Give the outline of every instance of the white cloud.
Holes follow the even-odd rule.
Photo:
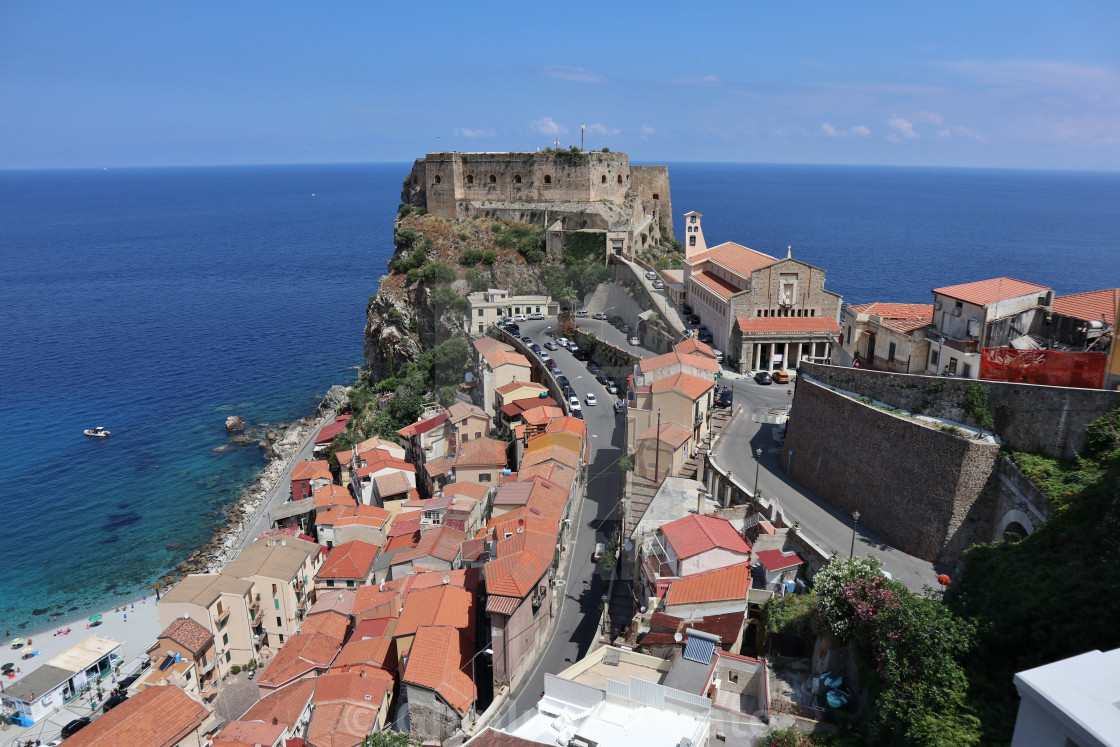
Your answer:
[[[965,138],[981,142],[985,141],[984,137],[972,131],[967,127],[958,125],[952,128],[955,134]]]
[[[544,117],[530,123],[530,127],[537,132],[544,135],[553,136],[563,135],[567,133],[567,129],[559,124],[551,117]]]
[[[669,79],[667,82],[671,84],[684,85],[701,85],[717,83],[718,79],[716,76],[709,74],[704,76],[689,78],[688,77]]]
[[[946,137],[951,137],[952,133],[951,129],[947,128],[941,130],[937,133],[939,137],[948,138]]]
[[[921,136],[914,130],[914,126],[912,122],[902,117],[895,116],[887,121],[888,126],[897,132],[891,134],[889,137],[897,141],[900,137],[908,139],[915,139]]]
[[[642,126],[640,129],[640,133],[647,136],[652,135],[656,133],[655,129],[649,126]]]
[[[938,113],[925,111],[920,111],[914,115],[913,119],[917,122],[931,124],[939,126],[943,125],[944,123],[943,117]]]
[[[1083,65],[1055,60],[1026,60],[1017,59],[1000,61],[970,60],[941,63],[946,67],[987,82],[1013,87],[1057,89],[1064,91],[1110,91],[1115,93],[1120,85],[1120,74],[1104,66]]]
[[[456,128],[453,133],[457,136],[461,136],[469,138],[481,138],[492,137],[496,134],[494,130],[463,128]]]
[[[596,72],[586,70],[582,68],[566,66],[548,66],[544,68],[543,73],[546,77],[573,82],[598,84],[607,82],[606,76]]]
[[[846,137],[852,135],[862,137],[868,137],[871,133],[870,129],[863,125],[858,125],[854,126],[848,130],[839,130],[829,122],[826,122],[821,125],[821,129],[824,134],[830,137]]]
[[[595,123],[586,125],[586,129],[589,133],[604,135],[618,135],[621,131],[616,128],[609,128],[600,123]]]

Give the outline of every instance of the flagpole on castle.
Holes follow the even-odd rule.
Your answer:
[[[581,144],[580,149],[582,153],[584,150],[584,136],[585,124],[581,121]]]

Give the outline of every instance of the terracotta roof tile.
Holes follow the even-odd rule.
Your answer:
[[[449,421],[449,414],[445,411],[432,417],[416,422],[397,430],[397,433],[404,438],[408,438],[418,435],[422,435]]]
[[[544,425],[555,418],[564,417],[564,412],[561,408],[554,406],[538,406],[522,411],[521,416],[524,422],[531,425]]]
[[[346,488],[332,483],[332,484],[322,486],[314,492],[313,498],[316,508],[328,508],[334,506],[356,506],[357,502],[351,493]]]
[[[304,480],[321,479],[332,480],[333,478],[330,471],[328,462],[323,460],[299,461],[293,468],[291,475],[291,480]]]
[[[1086,321],[1103,321],[1109,325],[1115,324],[1118,305],[1120,305],[1120,288],[1115,288],[1055,297],[1053,304],[1054,313]]]
[[[656,393],[670,389],[676,390],[693,400],[698,399],[714,387],[714,381],[710,381],[684,373],[657,380],[651,386],[651,390]]]
[[[353,610],[353,614],[359,622],[366,619],[387,617],[392,618],[398,617],[402,593],[396,585],[385,584],[383,589],[378,586],[363,587],[356,590]]]
[[[568,416],[564,416],[550,420],[545,431],[548,433],[561,432],[568,432],[578,435],[582,437],[586,435],[587,429],[586,421],[576,418]]]
[[[728,521],[717,517],[691,514],[661,526],[661,530],[673,549],[678,558],[685,559],[718,547],[742,554],[749,554],[751,548]]]
[[[409,480],[402,471],[395,471],[389,473],[380,475],[374,478],[374,482],[377,494],[384,499],[388,497],[408,493],[412,486]]]
[[[395,618],[383,617],[371,618],[358,622],[351,634],[350,643],[373,639],[386,638],[392,634],[389,629],[395,625]],[[392,656],[393,667],[387,667],[395,669],[396,656],[395,652]],[[337,657],[335,664],[340,661]]]
[[[380,471],[388,469],[398,472],[416,472],[415,466],[402,460],[391,457],[384,457],[371,460],[366,460],[365,466],[359,466],[355,472],[357,477],[365,477]]]
[[[744,290],[737,287],[732,283],[713,273],[705,271],[693,272],[690,279],[697,282],[716,295],[725,300],[729,300],[731,296]]]
[[[505,466],[507,461],[507,442],[484,437],[479,439],[475,439],[461,445],[456,460],[456,466]]]
[[[532,741],[501,732],[488,727],[482,732],[468,742],[463,747],[537,747],[543,743]]]
[[[1037,284],[1006,277],[989,279],[933,289],[932,293],[942,295],[980,306],[1029,295],[1038,295],[1048,290],[1047,286]]]
[[[725,242],[696,255],[687,261],[693,267],[698,267],[707,261],[714,262],[741,276],[749,277],[753,271],[772,264],[778,260],[773,257],[733,242]]]
[[[340,642],[345,639],[350,620],[349,616],[336,612],[331,611],[308,616],[301,625],[300,630],[301,634],[309,635],[313,633],[321,633],[336,639]],[[328,589],[329,593],[334,591]]]
[[[785,554],[780,550],[769,550],[761,551],[756,554],[758,559],[769,573],[794,567],[803,563],[804,561],[802,557],[796,553]]]
[[[521,480],[537,479],[562,486],[566,492],[570,488],[577,472],[571,468],[557,462],[546,462],[521,469],[518,474]]]
[[[722,601],[743,600],[745,609],[745,600],[751,584],[750,563],[743,563],[737,565],[696,574],[671,582],[665,600],[666,606]]]
[[[483,500],[490,489],[475,482],[463,481],[449,484],[443,487],[443,496],[453,496],[460,495],[477,500]]]
[[[569,488],[554,481],[533,477],[532,479],[539,484],[533,491],[528,502],[524,508],[528,513],[546,519],[557,521],[561,519],[570,497]],[[554,465],[553,470],[560,469],[561,465]],[[574,477],[574,471],[569,471]]]
[[[499,387],[495,391],[499,394],[504,395],[509,394],[521,388],[534,389],[543,392],[547,391],[547,388],[540,384],[530,381],[514,381]]]
[[[578,468],[580,459],[579,453],[560,445],[554,445],[546,448],[529,450],[524,453],[519,470],[524,470],[534,465],[552,461],[565,465],[572,469]]]
[[[504,350],[508,352],[513,352],[514,348],[510,345],[490,337],[483,337],[472,340],[472,345],[477,352],[482,355],[492,351]]]
[[[223,747],[223,745],[274,745],[286,729],[288,725],[280,723],[274,724],[260,720],[236,720],[228,723],[222,730],[217,740],[210,747]]]
[[[470,675],[462,670],[468,656],[468,647],[462,639],[461,631],[449,626],[423,626],[416,632],[416,636],[402,681],[433,690],[461,715],[465,715],[475,700],[475,690]]]
[[[427,474],[429,478],[441,477],[449,473],[454,464],[454,459],[450,457],[444,457],[428,461],[424,465]]]
[[[258,720],[269,722],[275,717],[280,723],[291,725],[296,724],[300,715],[307,706],[310,701],[316,685],[316,679],[303,679],[270,693],[257,702],[242,716],[242,720]]]
[[[508,364],[520,367],[529,368],[530,364],[528,360],[524,355],[514,352],[501,351],[499,350],[484,354],[484,358],[487,364],[492,368],[496,368]]]
[[[840,328],[836,319],[829,317],[774,317],[770,318],[738,318],[738,326],[743,333],[818,333],[825,334],[830,332],[836,334],[840,333]]]
[[[332,589],[330,593],[321,593],[314,604],[307,613],[309,617],[321,613],[332,612],[347,616],[352,614],[356,589],[339,588],[341,589]]]
[[[417,545],[413,548],[402,549],[394,555],[392,560],[393,566],[426,558],[434,558],[448,562],[453,561],[459,552],[461,542],[465,539],[464,533],[451,527],[442,526],[423,533]]]
[[[681,353],[673,351],[639,361],[639,371],[644,374],[652,372],[675,365],[689,365],[702,370],[714,373],[719,370],[719,364],[712,358],[699,354]]]
[[[348,507],[343,509],[335,520],[335,526],[362,525],[380,528],[388,522],[391,516],[390,512],[380,507],[362,504],[355,507]]]
[[[693,338],[691,338],[674,345],[673,351],[682,354],[692,354],[703,355],[715,359],[715,354],[712,348],[708,345]]]
[[[374,731],[379,717],[380,701],[375,704],[371,703],[343,702],[326,703],[315,707],[308,729],[307,742],[311,747],[359,747],[364,743],[364,739]]]
[[[489,420],[489,418],[484,410],[476,405],[456,401],[448,410],[450,420],[454,423],[459,422],[469,417],[477,417]]]
[[[465,630],[473,625],[473,593],[447,584],[435,587],[408,592],[403,603],[404,610],[401,615],[394,633],[394,638],[414,634],[419,627],[429,625],[446,625]]]
[[[328,668],[340,649],[342,643],[340,639],[321,633],[297,634],[288,639],[265,668],[258,678],[258,685],[266,687],[278,687],[316,670],[324,670]]]
[[[376,667],[365,667],[346,671],[333,669],[321,675],[318,679],[313,699],[316,708],[323,703],[346,701],[366,702],[365,695],[370,695],[372,704],[379,706],[387,691],[393,687],[393,676],[384,670]]]
[[[317,578],[346,579],[363,579],[368,575],[380,549],[377,545],[358,540],[354,540],[334,546],[317,574]]]
[[[495,506],[500,505],[506,505],[519,506],[526,505],[532,492],[537,484],[531,480],[521,480],[503,483],[496,494],[495,498],[493,502]]]
[[[204,650],[214,639],[214,635],[206,628],[193,619],[185,618],[178,618],[165,628],[158,638],[163,639],[168,639],[178,644],[196,656]]]
[[[523,598],[535,590],[537,583],[551,566],[555,551],[556,535],[532,531],[519,526],[512,536],[498,540],[496,544],[497,559],[487,562],[485,566],[487,593],[494,595]]]
[[[210,711],[192,699],[183,690],[173,686],[153,686],[131,697],[66,740],[68,747],[118,747],[122,745],[143,745],[147,747],[163,747],[178,744],[182,739],[200,726],[210,715]]]
[[[331,670],[347,670],[351,668],[372,667],[377,667],[394,673],[397,668],[397,655],[395,642],[390,638],[386,638],[383,633],[381,636],[357,640],[352,640],[344,646],[338,656],[332,664]],[[387,619],[372,619],[365,622],[384,626],[387,631],[388,623]],[[357,627],[354,636],[358,634]]]
[[[678,448],[687,442],[693,433],[690,430],[676,423],[662,423],[660,427],[660,433],[657,425],[652,426],[637,436],[637,440],[644,440],[656,438],[664,443],[668,444],[674,448]]]

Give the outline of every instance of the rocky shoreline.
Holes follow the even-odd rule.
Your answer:
[[[263,426],[263,433],[245,429],[244,421],[238,416],[227,417],[226,431],[230,436],[230,448],[257,443],[260,448],[265,449],[268,462],[235,502],[224,511],[224,523],[216,528],[210,541],[196,550],[163,580],[168,583],[188,573],[216,572],[238,553],[242,546],[243,534],[256,518],[287,467],[290,460],[296,456],[305,440],[332,419],[347,399],[349,388],[334,384],[318,406],[316,415],[303,417],[287,425],[271,427]]]

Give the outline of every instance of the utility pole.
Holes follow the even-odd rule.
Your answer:
[[[858,525],[858,521],[860,517],[860,512],[857,510],[852,513],[853,523],[853,527],[852,540],[849,558],[851,559],[854,555],[854,547]]]
[[[581,142],[580,149],[582,153],[584,150],[584,138],[585,124],[581,121]]]
[[[657,416],[657,426],[655,438],[655,483],[659,481],[659,470],[660,442],[661,409],[658,409]]]

